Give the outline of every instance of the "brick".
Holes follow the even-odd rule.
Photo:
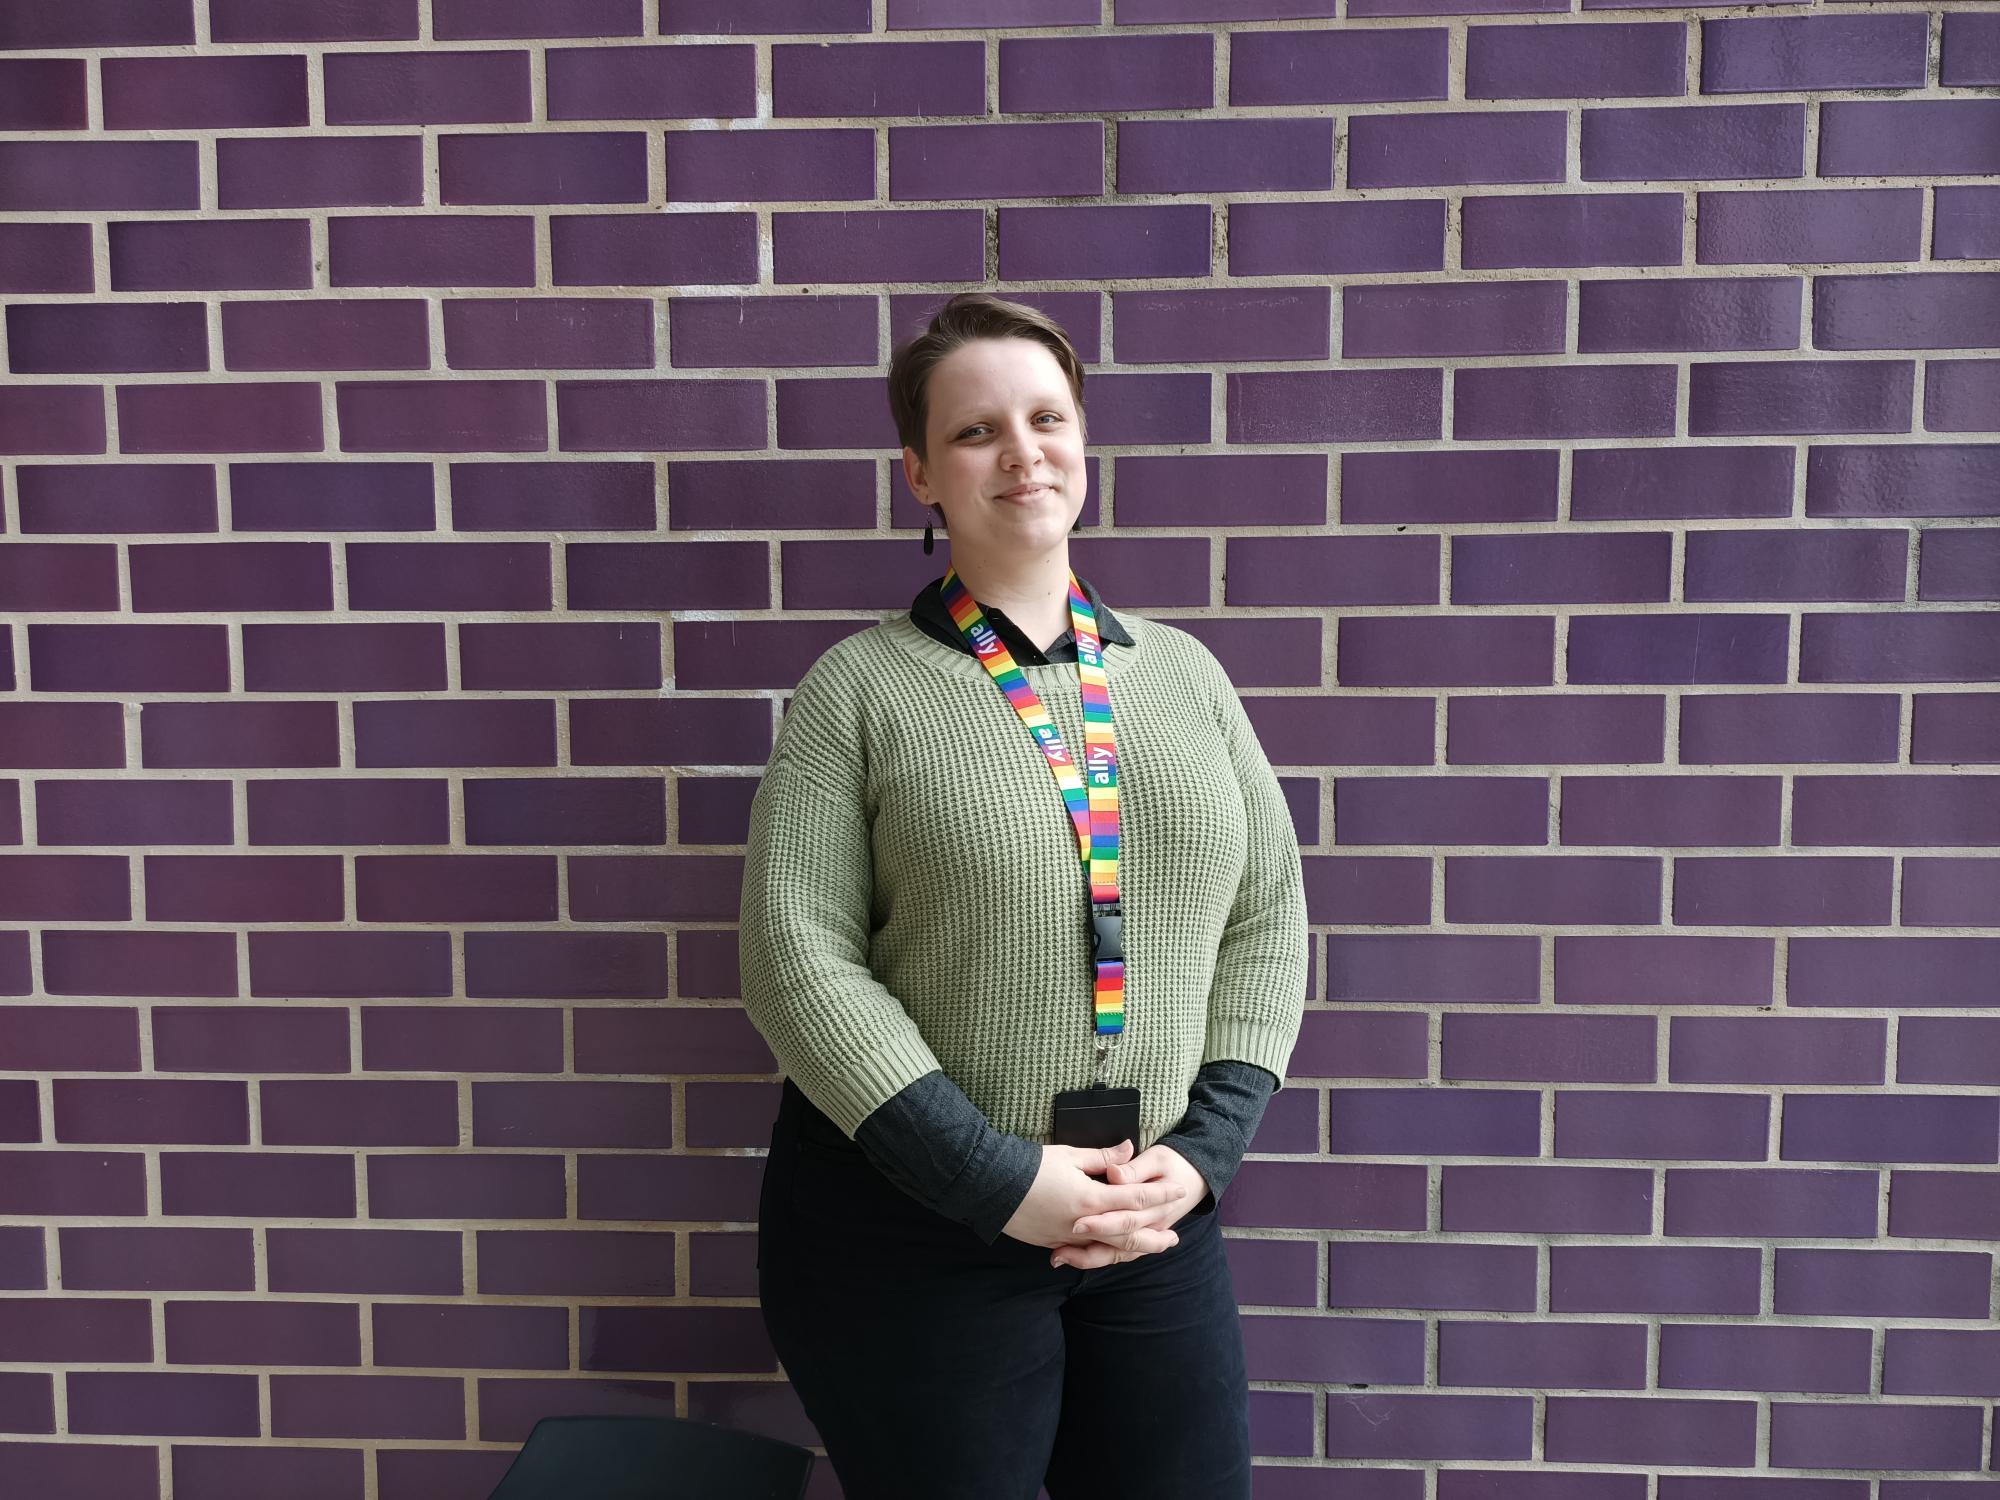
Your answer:
[[[1928,99],[1883,101],[1827,101],[1822,105],[1818,171],[1823,176],[1990,174],[2000,170],[2000,100],[1968,99]]]
[[[1794,842],[1800,845],[1862,844],[1969,845],[2000,843],[2000,814],[1995,813],[1995,794],[2000,792],[2000,777],[1969,775],[1908,775],[1892,778],[1880,776],[1800,775],[1795,783]]]
[[[668,304],[669,336],[674,368],[762,367],[774,365],[872,365],[878,362],[877,303],[871,296],[764,296],[744,297],[676,297]],[[838,471],[842,465],[821,464],[820,471]],[[872,512],[872,482],[868,497]]]
[[[1310,192],[1334,187],[1334,132],[1331,121],[1302,116],[1273,120],[1127,120],[1118,126],[1118,192]],[[1089,197],[1097,188],[1071,188]]]
[[[1450,597],[1455,604],[1470,605],[1515,603],[1665,601],[1669,594],[1670,538],[1666,533],[1631,533],[1611,535],[1475,536],[1460,538],[1453,550]]]
[[[350,542],[345,547],[350,609],[439,612],[546,610],[551,607],[550,556],[547,542],[452,542]]]
[[[1688,926],[1718,923],[1762,925],[1879,924],[1888,921],[1889,863],[1885,858],[1782,856],[1764,857],[1682,857],[1677,860],[1674,921]]]
[[[1771,1463],[1789,1468],[1857,1469],[1977,1470],[1980,1460],[1979,1409],[1971,1406],[1922,1407],[1907,1402],[1871,1407],[1850,1403],[1809,1403],[1772,1402],[1770,1433]]]
[[[775,278],[780,284],[876,282],[884,280],[945,281],[979,279],[983,262],[985,238],[982,212],[976,209],[902,210],[853,210],[837,213],[772,212]],[[1010,214],[1027,210],[1001,209],[1003,233]]]
[[[653,306],[645,300],[601,298],[485,298],[444,300],[443,320],[446,357],[453,369],[651,368],[654,363]]]
[[[1534,12],[1567,12],[1570,8],[1565,0],[1349,0],[1349,15],[1354,17],[1431,16]]]
[[[1927,22],[1920,13],[1706,19],[1702,23],[1702,92],[1711,93],[1878,88],[1920,88],[1924,85],[1928,46]]]
[[[346,0],[332,9],[316,0],[208,0],[211,38],[216,42],[395,41],[416,39],[419,34],[418,0]]]
[[[1822,275],[1814,278],[1814,342],[1822,349],[1987,348],[2000,341],[2000,273],[1945,273],[1913,275]]]
[[[1756,1314],[1759,1302],[1758,1252],[1755,1247],[1695,1247],[1668,1245],[1559,1245],[1550,1247],[1550,1311],[1558,1313],[1607,1312],[1613,1313],[1741,1315]]]
[[[82,58],[33,58],[29,59],[0,59],[0,130],[13,131],[83,130],[89,127],[86,99],[88,63]]]
[[[984,43],[976,41],[772,44],[772,114],[778,118],[807,117],[979,115],[984,112]],[[1004,111],[1042,110],[1044,106],[1007,102],[1005,48],[1017,44],[1003,43],[1002,84]]]
[[[1437,1460],[1526,1460],[1532,1440],[1532,1403],[1530,1397],[1340,1391],[1327,1395],[1327,1455],[1346,1459],[1373,1458],[1420,1461]]]
[[[1969,528],[1937,528],[1922,532],[1918,598],[1923,599],[1978,601],[1994,599],[2000,590],[2000,533]]]
[[[1445,206],[1442,202],[1412,199],[1298,203],[1246,202],[1229,205],[1229,270],[1232,275],[1298,275],[1437,270],[1443,267]]]
[[[1561,281],[1472,282],[1456,286],[1378,284],[1343,288],[1343,356],[1349,358],[1421,357],[1562,352],[1567,286]]]
[[[661,684],[659,629],[655,623],[562,622],[535,624],[467,622],[459,627],[463,686],[469,689],[578,688],[658,688]]]
[[[203,1228],[66,1226],[58,1229],[64,1284],[68,1290],[253,1291],[255,1283],[250,1228]]]
[[[337,1497],[361,1491],[365,1458],[360,1449],[313,1448],[207,1444],[176,1446],[170,1450],[174,1484],[181,1493],[282,1493],[302,1497]]]
[[[328,266],[331,286],[531,286],[534,282],[534,225],[528,217],[482,215],[441,215],[378,217],[357,215],[331,217],[328,227]]]
[[[30,624],[27,631],[33,688],[38,691],[91,692],[213,692],[228,690],[228,644],[224,625],[129,624]]]
[[[113,222],[108,225],[111,289],[119,291],[295,290],[312,286],[312,258],[308,223],[304,220],[216,220],[205,221]]]
[[[790,202],[873,198],[875,194],[874,133],[868,129],[824,129],[810,130],[763,130],[747,132],[669,131],[666,142],[666,192],[671,202],[737,201],[750,200]],[[962,129],[1029,130],[1083,127],[958,127]],[[898,189],[892,170],[891,197],[927,196]],[[602,197],[594,201],[640,201],[643,191],[634,196]]]
[[[1779,104],[1639,107],[1622,109],[1585,109],[1582,113],[1580,170],[1585,181],[1797,177],[1803,175],[1804,104]]]
[[[1444,1016],[1440,1077],[1511,1081],[1588,1082],[1652,1082],[1656,1079],[1651,1020],[1641,1017],[1603,1016],[1543,1016],[1461,1015]]]
[[[1442,28],[1411,27],[1370,31],[1248,31],[1232,37],[1228,102],[1235,106],[1423,100],[1441,100],[1447,97],[1447,31]]]
[[[545,386],[537,380],[340,381],[335,387],[341,450],[347,452],[397,452],[544,451],[548,445]]]
[[[1623,364],[1460,369],[1454,377],[1453,439],[1662,436],[1671,435],[1677,373],[1674,366]]]
[[[1209,274],[1211,208],[1205,204],[1164,204],[1055,207],[1018,206],[999,210],[1001,274],[1006,277],[1091,279]]]
[[[228,844],[233,838],[229,784],[221,780],[112,782],[100,779],[68,781],[44,779],[36,784],[37,840],[42,846],[106,844]]]
[[[140,1152],[55,1152],[39,1149],[0,1152],[0,1210],[10,1215],[55,1216],[143,1216],[146,1212],[145,1162]]]
[[[44,985],[50,995],[233,996],[237,991],[233,942],[228,934],[155,932],[51,931],[42,933]]]
[[[103,396],[99,390],[81,385],[46,386],[15,386],[9,390],[0,390],[0,454],[95,454],[107,451]]]
[[[432,922],[455,921],[549,921],[555,919],[555,860],[547,856],[469,855],[361,855],[355,860],[356,914],[361,921]]]
[[[1852,433],[1902,433],[1911,429],[1915,363],[1907,360],[1783,361],[1696,362],[1690,366],[1688,421],[1690,435],[1736,435]]]
[[[1875,528],[1838,531],[1811,530],[1702,532],[1689,535],[1685,558],[1684,597],[1690,601],[1856,601],[1902,602],[1908,549],[1906,532]]]
[[[418,691],[445,687],[445,644],[442,624],[419,622],[344,622],[321,624],[275,622],[242,626],[245,687],[251,692],[372,691]]]
[[[667,994],[667,946],[658,934],[573,932],[521,934],[469,933],[466,948],[467,994],[476,998],[528,998],[631,999],[660,997]]]
[[[159,921],[339,921],[345,916],[338,858],[306,855],[180,855],[149,854],[144,857],[148,917]]]
[[[1003,113],[1098,113],[1158,109],[1207,109],[1214,103],[1213,35],[1202,33],[1001,38],[998,46],[999,107]],[[979,43],[926,43],[926,47],[963,49],[947,57],[940,53],[923,58],[926,66],[915,76],[929,80],[922,98],[903,98],[900,93],[915,86],[899,60],[851,47],[832,49],[773,46],[774,113],[870,113],[877,107],[832,109],[826,105],[855,103],[852,91],[881,71],[879,97],[903,105],[892,112],[915,114],[983,114]],[[787,77],[801,74],[800,88],[821,109],[786,109]],[[859,68],[839,70],[854,80],[844,86],[824,77],[840,67],[833,59],[858,52]],[[1251,43],[1255,33],[1236,36],[1233,50]],[[1295,41],[1303,42],[1308,34],[1294,32]]]
[[[192,0],[111,0],[80,11],[62,0],[19,0],[0,15],[0,49],[177,45],[195,42]]]
[[[248,836],[252,845],[311,844],[435,844],[449,842],[448,789],[445,781],[413,778],[344,778],[339,781],[260,779],[248,785]]]
[[[1550,1396],[1546,1404],[1545,1451],[1551,1461],[1723,1467],[1744,1467],[1754,1462],[1758,1413],[1755,1402],[1631,1397]]]
[[[405,125],[527,122],[531,117],[530,53],[504,50],[454,51],[329,53],[323,59],[326,121],[328,125]]]
[[[330,703],[236,703],[150,704],[143,706],[140,727],[143,765],[158,769],[190,769],[247,766],[333,766],[339,764],[337,707]]]
[[[1683,198],[1675,193],[1626,194],[1593,193],[1589,194],[1525,194],[1489,197],[1469,194],[1464,198],[1462,264],[1469,269],[1627,265],[1679,265],[1682,257]]]
[[[443,204],[640,203],[648,197],[645,139],[642,134],[619,132],[564,132],[532,134],[445,133],[439,137],[439,177]],[[670,151],[669,192],[674,191]]]
[[[319,386],[306,382],[235,382],[229,383],[124,385],[115,388],[115,399],[121,451],[129,453],[317,452],[324,444]]]
[[[460,1139],[456,1083],[450,1080],[415,1081],[325,1079],[321,1080],[265,1080],[260,1086],[262,1142],[272,1145],[297,1146],[330,1145],[358,1147],[458,1145]]]
[[[1992,15],[1969,12],[1947,14],[1943,17],[1940,83],[1946,86],[1978,85],[2000,83],[2000,19]]]
[[[129,551],[133,610],[141,612],[164,611],[184,612],[330,610],[333,606],[330,550],[326,543],[230,541],[132,545]]]
[[[1885,1082],[1886,1025],[1881,1020],[1674,1016],[1668,1075],[1673,1082],[1768,1084],[1879,1084]]]
[[[912,126],[888,127],[888,196],[896,201],[978,198],[1098,197],[1104,193],[1104,123],[1100,121]],[[853,163],[828,159],[797,181],[796,191],[779,184],[774,191],[727,195],[815,199],[872,196],[872,155],[862,149],[868,132],[838,132],[827,140],[854,138]],[[721,196],[726,183],[765,187],[754,161],[725,176],[718,158],[716,190],[703,196]],[[706,135],[685,138],[719,142],[720,136]],[[696,163],[690,168],[698,178],[708,169]],[[1124,132],[1136,130],[1140,122],[1127,122]],[[674,170],[670,147],[669,174]]]
[[[53,1079],[55,1139],[65,1143],[106,1144],[247,1144],[250,1138],[245,1086],[239,1082],[199,1080],[115,1079]]]
[[[372,1374],[358,1375],[270,1375],[271,1428],[274,1437],[461,1440],[465,1435],[463,1381],[451,1378]]]
[[[1968,516],[2000,514],[2000,445],[1948,444],[1900,445],[1843,444],[1811,447],[1808,453],[1806,507],[1807,516]]]
[[[1916,260],[1921,254],[1922,188],[1838,189],[1811,190],[1707,191],[1697,193],[1696,261],[1703,264],[1732,264]]]
[[[96,291],[91,251],[91,231],[87,224],[0,223],[0,291],[11,295]]]
[[[1327,370],[1304,372],[1248,372],[1226,376],[1226,410],[1230,442],[1352,442],[1436,439],[1441,433],[1441,373],[1435,369],[1404,370]]]
[[[439,40],[514,39],[518,38],[638,36],[644,28],[640,0],[576,0],[553,15],[535,0],[435,0],[433,19],[434,36]]]
[[[1579,284],[1579,353],[1743,350],[1794,350],[1799,347],[1801,328],[1801,277],[1715,278],[1681,277],[1672,279],[1586,280]]]
[[[377,1365],[519,1370],[568,1368],[568,1310],[558,1306],[459,1306],[448,1304],[396,1303],[372,1307],[373,1346]]]
[[[66,1376],[70,1432],[80,1434],[123,1434],[169,1436],[255,1437],[259,1434],[257,1376],[248,1374],[151,1371],[113,1372],[70,1371]]]
[[[1875,1172],[1846,1171],[1684,1167],[1667,1169],[1665,1231],[1670,1236],[1711,1237],[1793,1237],[1873,1239],[1877,1232],[1879,1181]]]
[[[1911,762],[1957,764],[1971,762],[2000,765],[2000,695],[1976,693],[1919,693],[1913,695]]]
[[[1646,1385],[1645,1328],[1634,1324],[1486,1322],[1453,1319],[1439,1321],[1439,1385],[1472,1385],[1641,1389]]]
[[[164,1308],[166,1360],[173,1363],[209,1365],[356,1366],[360,1365],[359,1309],[352,1304],[295,1302],[169,1301]]]
[[[156,1068],[163,1072],[241,1073],[249,1074],[345,1072],[349,1067],[348,1016],[342,1011],[232,1005],[227,1007],[177,1006],[160,1010],[152,1017]]]
[[[546,55],[549,118],[553,120],[716,119],[751,117],[757,113],[754,48],[746,45],[679,45],[667,46],[550,49]],[[850,113],[880,112],[873,107]]]
[[[33,534],[215,531],[217,523],[212,465],[123,463],[75,466],[19,464],[15,471],[23,534]]]
[[[260,932],[249,935],[251,994],[270,997],[375,998],[385,996],[441,996],[450,993],[451,945],[447,934],[396,932]]]
[[[571,608],[594,610],[638,609],[759,608],[766,604],[768,553],[760,543],[568,543],[564,562]]]
[[[1265,538],[1232,538],[1226,549],[1231,572],[1230,604],[1437,603],[1438,550],[1432,538],[1365,537]]]
[[[1527,449],[1415,453],[1347,452],[1340,454],[1341,518],[1347,523],[1438,521],[1470,517],[1493,521],[1553,520],[1556,508],[1556,455]]]
[[[560,1219],[565,1217],[565,1190],[562,1158],[551,1155],[505,1155],[493,1152],[442,1154],[425,1154],[399,1151],[369,1157],[367,1164],[371,1214],[380,1219]]]
[[[264,1218],[275,1217],[354,1218],[354,1157],[343,1153],[162,1151],[160,1165],[163,1211],[169,1215]]]
[[[1094,25],[1100,15],[1089,8],[1088,0],[985,0],[981,3],[969,3],[965,0],[890,0],[888,16],[889,29],[926,29]],[[1160,20],[1163,16],[1133,14],[1134,6],[1128,0],[1127,13],[1119,18],[1128,25],[1139,20]],[[788,16],[801,8],[795,4],[771,5],[768,0],[765,8]],[[715,0],[703,0],[702,9],[710,9]],[[1323,12],[1327,0],[1317,0]]]
[[[118,608],[118,572],[115,546],[100,543],[14,542],[0,552],[0,608],[21,612],[114,610]]]
[[[554,703],[497,701],[456,703],[423,701],[392,702],[376,700],[356,704],[357,765],[367,767],[458,765],[470,766],[555,765]]]
[[[765,446],[765,383],[760,380],[557,380],[556,405],[560,449],[566,452],[753,449]]]
[[[1686,91],[1686,24],[1680,21],[1621,24],[1550,24],[1471,26],[1467,28],[1466,93],[1467,99],[1554,99],[1684,95]]]
[[[308,124],[306,58],[301,55],[189,57],[107,57],[101,61],[104,125],[109,130],[174,130],[303,126]]]
[[[757,279],[757,227],[754,215],[736,212],[559,216],[551,217],[552,279],[554,285],[661,285],[754,283]],[[531,284],[531,276],[516,284]]]
[[[360,1295],[460,1295],[463,1291],[461,1234],[454,1231],[398,1229],[333,1229],[273,1227],[268,1229],[270,1290],[275,1293],[339,1292]]]
[[[252,371],[426,369],[431,365],[426,310],[422,299],[328,299],[272,301],[230,300],[221,309],[225,369]],[[249,466],[237,465],[232,471],[232,515],[238,529],[246,529],[243,485],[236,475]],[[305,466],[287,466],[295,472]]]
[[[1347,186],[1353,188],[1562,181],[1567,117],[1556,111],[1433,111],[1414,115],[1361,115],[1350,118]]]
[[[370,1071],[552,1073],[563,1071],[563,1012],[558,1008],[470,1007],[431,1007],[400,1005],[365,1008],[362,1013],[363,1067]]]
[[[194,303],[112,305],[52,304],[14,304],[5,310],[11,370],[19,374],[205,370],[208,362],[204,308]]]
[[[663,784],[655,778],[630,779],[597,776],[564,780],[487,778],[466,784],[466,840],[469,845],[493,844],[518,845],[665,844],[666,836]]]
[[[1925,372],[1924,428],[1932,432],[2000,432],[2000,360],[1989,359],[1927,360]]]
[[[217,141],[219,204],[222,209],[284,209],[422,204],[424,195],[422,142],[418,137],[367,136],[350,138],[288,139],[227,138]]]
[[[21,213],[111,211],[116,212],[193,209],[199,206],[195,141],[14,141],[0,142],[0,211]]]
[[[1883,1383],[1884,1393],[1927,1395],[1979,1395],[1991,1387],[1994,1377],[1996,1347],[1989,1331],[1895,1328],[1886,1331]]]
[[[1139,362],[1250,359],[1327,359],[1329,352],[1327,336],[1329,301],[1327,288],[1258,288],[1251,290],[1115,293],[1113,299],[1114,334],[1122,362]]]
[[[654,526],[654,468],[650,462],[609,461],[503,462],[461,462],[450,465],[452,514],[456,531],[531,529],[544,526],[567,530],[652,530]]]
[[[613,1230],[517,1230],[495,1229],[477,1232],[478,1281],[483,1292],[494,1295],[631,1296],[671,1295],[674,1289],[670,1263],[661,1257],[667,1237],[657,1232]]]
[[[1989,858],[1910,858],[1907,862],[1901,918],[1908,926],[1997,925],[1993,916],[2000,908],[2000,862]]]
[[[1852,1094],[1795,1094],[1785,1097],[1782,1157],[1788,1161],[1987,1163],[1996,1160],[1995,1128],[2000,1102],[1990,1095],[1871,1096]]]

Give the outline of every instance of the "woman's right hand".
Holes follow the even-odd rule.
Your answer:
[[[1043,1143],[1041,1164],[1032,1186],[1001,1232],[1013,1238],[1047,1248],[1078,1242],[1072,1226],[1087,1216],[1125,1210],[1141,1212],[1139,1224],[1120,1238],[1132,1254],[1119,1254],[1119,1261],[1166,1249],[1179,1242],[1172,1229],[1151,1227],[1143,1212],[1176,1201],[1187,1192],[1181,1185],[1158,1179],[1129,1184],[1113,1184],[1096,1180],[1113,1165],[1131,1160],[1134,1144],[1128,1139],[1111,1148],[1083,1148]]]

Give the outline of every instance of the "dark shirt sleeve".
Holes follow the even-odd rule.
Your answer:
[[[945,1217],[968,1226],[984,1243],[992,1244],[1026,1196],[1040,1168],[1041,1146],[1023,1137],[998,1132],[944,1071],[924,1074],[864,1119],[854,1139],[874,1166],[903,1191]],[[1218,1195],[1234,1175],[1278,1080],[1262,1067],[1234,1060],[1219,1060],[1202,1066],[1190,1091],[1190,1105],[1180,1124],[1160,1140],[1195,1165],[1210,1189],[1193,1213],[1212,1213]]]

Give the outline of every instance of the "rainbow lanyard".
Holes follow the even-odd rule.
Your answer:
[[[1124,963],[1121,938],[1122,916],[1117,873],[1120,839],[1116,737],[1095,611],[1071,570],[1068,591],[1084,720],[1087,787],[1045,706],[953,567],[941,582],[943,603],[1048,760],[1078,835],[1080,854],[1088,878],[1098,1075],[1102,1079],[1112,1045],[1124,1030]]]

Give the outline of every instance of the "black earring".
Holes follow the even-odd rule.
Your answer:
[[[923,550],[926,555],[932,554],[934,547],[933,524],[928,518],[925,527]]]

